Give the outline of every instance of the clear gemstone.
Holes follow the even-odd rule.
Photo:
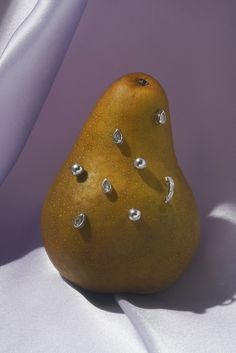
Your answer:
[[[110,193],[112,190],[112,185],[110,181],[106,178],[105,178],[102,183],[102,188],[104,193],[107,194],[105,193]]]
[[[134,162],[134,164],[135,168],[139,169],[143,169],[146,168],[147,164],[145,160],[146,159],[144,159],[140,157],[138,158],[136,158]]]
[[[112,138],[113,136],[113,142],[117,144],[122,144],[123,142],[123,136],[120,130],[118,129],[116,129],[113,133]]]
[[[132,221],[138,221],[141,217],[141,211],[137,209],[132,208],[132,209],[129,210],[129,219]]]
[[[73,164],[75,165],[72,165],[71,170],[73,176],[77,176],[81,175],[84,171],[84,169],[81,165],[77,164]]]
[[[164,110],[162,110],[164,109],[160,110],[156,113],[155,120],[157,124],[165,124],[167,119],[166,116],[166,114]]]
[[[74,219],[73,226],[74,224],[74,228],[78,229],[82,228],[85,224],[86,220],[86,215],[84,213],[81,213]]]
[[[175,185],[173,178],[169,176],[167,176],[166,175],[165,180],[169,187],[168,193],[165,200],[165,203],[169,203],[173,197],[174,193],[174,189]]]

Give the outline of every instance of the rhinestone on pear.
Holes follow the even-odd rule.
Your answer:
[[[141,211],[137,209],[133,208],[129,210],[129,219],[132,221],[136,221],[140,220],[141,216]]]
[[[141,170],[141,169],[145,169],[147,166],[147,164],[144,158],[139,157],[135,159],[134,163],[134,167]]]
[[[111,193],[113,188],[112,189],[112,185],[110,181],[106,178],[105,178],[102,183],[102,189],[105,194]]]
[[[74,228],[78,229],[82,228],[85,224],[86,220],[86,215],[83,213],[81,213],[74,219],[73,224]]]
[[[173,178],[169,176],[166,176],[165,179],[166,183],[167,183],[169,188],[168,193],[165,199],[165,203],[169,203],[172,199],[174,194],[174,190],[175,184]]]
[[[123,137],[122,132],[118,129],[116,129],[113,133],[112,138],[114,143],[118,144],[122,144],[123,142]]]
[[[74,164],[73,166],[72,164],[71,171],[71,172],[73,176],[77,176],[81,175],[84,171],[84,168],[79,164]]]
[[[162,109],[158,111],[155,116],[155,120],[157,124],[165,124],[167,119],[165,111]]]

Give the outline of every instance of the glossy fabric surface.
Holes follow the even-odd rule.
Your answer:
[[[15,162],[36,120],[62,61],[85,6],[87,0],[80,0],[62,1],[58,7],[58,1],[54,0],[39,0],[32,10],[32,3],[22,6],[18,0],[15,10],[13,4],[10,4],[9,22],[3,23],[2,31],[7,34],[3,38],[8,44],[2,44],[3,51],[0,60],[0,105],[1,109],[0,128],[0,182],[2,182]]]

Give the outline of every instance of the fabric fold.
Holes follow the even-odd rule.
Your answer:
[[[146,353],[146,350],[135,329],[126,316],[119,308],[111,295],[98,295],[84,291],[79,291],[64,281],[50,262],[43,247],[31,252],[25,256],[0,268],[0,280],[1,284],[0,297],[1,304],[0,309],[1,322],[0,329],[0,352],[29,353],[37,352],[58,353],[131,353]]]
[[[34,8],[29,15],[18,28],[12,37],[0,58],[0,105],[1,109],[0,122],[0,184],[4,180],[18,157],[37,118],[64,57],[74,33],[76,29],[88,0],[79,0],[61,1],[59,4],[57,0],[39,0]]]

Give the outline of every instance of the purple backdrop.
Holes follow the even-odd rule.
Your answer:
[[[115,1],[101,0],[89,2],[70,48],[41,114],[17,163],[0,189],[0,222],[1,226],[0,249],[0,263],[7,263],[16,258],[41,245],[38,226],[40,211],[46,193],[58,169],[63,162],[71,148],[94,103],[109,84],[120,75],[135,71],[143,71],[151,74],[160,80],[168,94],[171,111],[175,146],[179,162],[194,192],[201,212],[202,232],[213,243],[223,241],[214,237],[214,227],[227,227],[221,222],[207,218],[214,207],[225,202],[236,203],[234,188],[236,177],[235,159],[236,145],[235,133],[236,125],[235,115],[236,111],[235,88],[236,77],[235,64],[236,60],[235,33],[236,26],[235,17],[236,5],[235,1],[226,1],[208,0],[202,1],[176,0],[137,0]],[[235,240],[228,237],[225,241],[230,241],[235,249]]]

